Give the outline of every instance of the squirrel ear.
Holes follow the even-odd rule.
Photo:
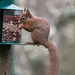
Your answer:
[[[26,10],[29,14],[30,13],[28,9]]]
[[[27,7],[28,6],[25,6],[24,11],[24,12],[28,10]]]
[[[32,15],[28,9],[26,10],[29,17],[30,19],[32,16]]]

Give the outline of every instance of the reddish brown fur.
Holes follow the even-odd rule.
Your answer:
[[[59,55],[59,51],[57,49],[48,39],[50,31],[50,26],[47,20],[43,18],[39,17],[37,17],[33,16],[29,11],[30,10],[25,10],[21,16],[20,17],[19,22],[23,23],[23,25],[19,25],[19,28],[22,28],[32,33],[31,34],[31,35],[33,42],[26,42],[26,44],[41,44],[50,50],[47,51],[49,51],[50,57],[50,65],[48,75],[59,75],[59,59],[60,59]],[[29,15],[28,18],[26,15],[27,12]],[[26,16],[27,18],[25,19],[21,19]],[[30,16],[31,14],[31,17],[29,17]]]

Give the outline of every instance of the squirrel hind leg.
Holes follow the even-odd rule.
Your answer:
[[[25,44],[35,45],[34,46],[36,45],[39,46],[40,44],[39,43],[31,42],[25,42]]]

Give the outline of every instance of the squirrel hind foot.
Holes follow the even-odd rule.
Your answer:
[[[25,42],[25,44],[35,44],[32,42]]]
[[[39,47],[40,44],[39,43],[29,42],[25,42],[25,44],[35,45],[33,46],[37,45]]]

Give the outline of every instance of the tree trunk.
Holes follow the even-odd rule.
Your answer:
[[[13,53],[12,46],[10,45],[0,45],[0,75],[12,75],[12,67],[13,65],[12,66],[13,62]]]

